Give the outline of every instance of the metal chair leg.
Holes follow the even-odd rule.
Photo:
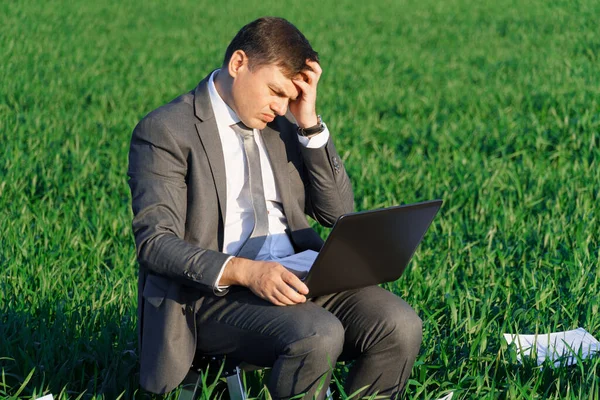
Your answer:
[[[241,378],[241,371],[239,367],[235,367],[235,373],[231,375],[226,378],[229,395],[231,400],[246,400],[247,398]]]
[[[200,396],[200,389],[202,381],[201,375],[193,371],[190,371],[184,380],[177,400],[197,400]],[[241,371],[239,367],[235,367],[235,373],[232,374],[226,377],[227,384],[230,400],[247,400],[247,398],[241,378]],[[325,399],[329,400],[333,400],[331,390],[328,386]]]

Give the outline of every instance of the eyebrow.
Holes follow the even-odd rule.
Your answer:
[[[289,97],[282,88],[275,84],[270,84],[269,86],[272,91],[279,96],[283,97],[287,97],[291,99],[292,101],[296,100],[297,96],[294,98],[293,99],[290,95]]]

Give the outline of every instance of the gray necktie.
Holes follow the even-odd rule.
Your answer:
[[[248,169],[248,174],[250,190],[254,213],[254,227],[252,232],[238,252],[237,256],[250,259],[255,259],[263,245],[266,239],[268,232],[268,218],[260,163],[260,159],[258,147],[254,139],[253,130],[248,128],[241,122],[231,127],[242,136],[244,145]]]

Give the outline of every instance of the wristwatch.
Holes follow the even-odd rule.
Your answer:
[[[301,136],[308,137],[315,135],[324,131],[326,127],[322,120],[321,114],[317,116],[319,122],[315,125],[311,127],[305,128],[298,127],[297,133]]]

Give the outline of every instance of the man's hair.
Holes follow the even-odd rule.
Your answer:
[[[292,24],[283,18],[273,17],[264,17],[253,21],[243,27],[232,40],[228,46],[224,57],[223,66],[227,65],[236,50],[243,50],[249,58],[249,69],[270,64],[274,64],[280,67],[285,75],[291,78],[302,71],[310,69],[306,64],[307,60],[318,61],[318,53],[314,51],[306,37]]]

